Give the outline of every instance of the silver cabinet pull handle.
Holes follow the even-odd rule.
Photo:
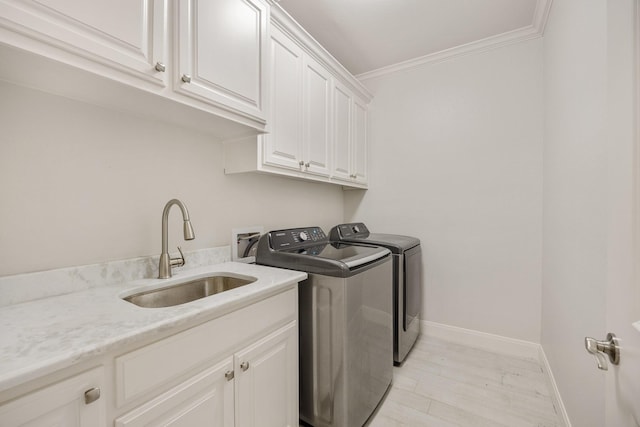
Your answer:
[[[605,356],[606,354],[608,357],[610,362],[614,365],[618,365],[620,362],[620,349],[616,335],[608,332],[606,341],[600,341],[589,337],[585,337],[585,349],[596,358],[598,368],[602,370],[608,370],[608,365]]]
[[[85,404],[89,404],[94,402],[100,398],[100,388],[92,388],[86,391],[85,390],[84,396]]]
[[[191,76],[186,74],[184,74],[183,76],[182,74],[181,80],[185,83],[190,83],[191,81]]]
[[[234,371],[233,371],[230,370],[225,372],[225,378],[227,381],[231,381],[234,377]]]
[[[240,363],[240,367],[241,367],[243,371],[245,371],[249,369],[250,365],[248,361],[247,361]]]
[[[156,71],[160,72],[164,72],[166,71],[166,67],[165,64],[161,63],[162,62],[157,62],[154,67]]]

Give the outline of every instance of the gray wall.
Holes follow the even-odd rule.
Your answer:
[[[371,106],[370,179],[372,188],[366,192],[348,192],[345,197],[345,218],[366,222],[373,231],[413,235],[422,239],[425,265],[424,320],[535,342],[540,341],[540,306],[542,199],[542,127],[543,123],[542,40],[538,39],[484,52],[475,53],[364,81],[375,96]]]

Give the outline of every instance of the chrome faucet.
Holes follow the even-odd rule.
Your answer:
[[[185,266],[185,260],[180,246],[177,247],[180,253],[180,258],[170,258],[168,251],[168,216],[170,209],[173,205],[177,205],[181,209],[184,223],[183,226],[184,240],[193,240],[195,237],[194,231],[190,222],[188,211],[185,205],[179,199],[172,199],[165,205],[162,216],[162,250],[159,263],[159,274],[158,278],[165,279],[172,277],[171,270],[171,266]]]

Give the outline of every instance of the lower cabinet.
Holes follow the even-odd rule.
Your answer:
[[[297,287],[255,303],[166,338],[122,354],[114,359],[115,377],[115,402],[120,416],[116,415],[115,427],[161,426],[298,427],[298,354]]]
[[[260,427],[293,427],[298,425],[297,370],[297,326],[295,320],[284,327],[242,350],[225,358],[218,363],[116,420],[115,427],[163,426]]]
[[[170,390],[138,408],[115,420],[115,427],[162,426],[211,426],[234,427],[234,399],[233,358],[229,357],[216,365],[196,375],[189,380]]]
[[[102,427],[107,425],[105,411],[105,398],[101,396],[101,389],[105,381],[103,369],[102,366],[45,387],[10,402],[0,407],[0,425],[7,427],[19,426],[40,427],[60,426],[69,427]]]
[[[293,322],[288,325],[234,355],[234,365],[236,393],[235,410],[237,427],[295,427],[299,426],[298,403],[298,338],[297,323]]]
[[[0,427],[28,427],[108,427],[168,426],[177,427],[297,427],[299,422],[298,405],[298,360],[297,285],[289,289],[145,345],[131,343],[122,348],[86,361],[86,371],[81,366],[69,367],[69,372],[59,371],[32,381],[25,392],[18,389],[0,394]]]

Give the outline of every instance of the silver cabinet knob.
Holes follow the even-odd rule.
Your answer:
[[[302,160],[301,159],[298,163],[300,167],[304,166],[304,161]]]
[[[308,168],[310,167],[310,163],[308,162],[304,164],[305,168],[309,169]]]
[[[242,369],[244,371],[248,370],[250,366],[249,362],[247,361],[240,363],[241,370]]]
[[[84,396],[85,404],[89,404],[94,402],[100,398],[100,388],[92,388],[86,391],[85,390]]]
[[[230,380],[234,379],[234,371],[233,371],[230,370],[225,372],[225,379],[228,381],[232,381]]]
[[[183,74],[181,78],[181,80],[185,83],[190,83],[191,81],[191,76],[186,74]]]
[[[157,62],[154,67],[156,71],[160,72],[164,72],[166,71],[166,67],[165,64],[161,63],[162,62]]]
[[[606,354],[608,356],[609,360],[612,364],[617,365],[620,363],[620,349],[616,335],[608,332],[606,341],[600,341],[589,337],[585,337],[585,349],[596,358],[598,368],[602,370],[608,370],[608,365],[605,356]]]

